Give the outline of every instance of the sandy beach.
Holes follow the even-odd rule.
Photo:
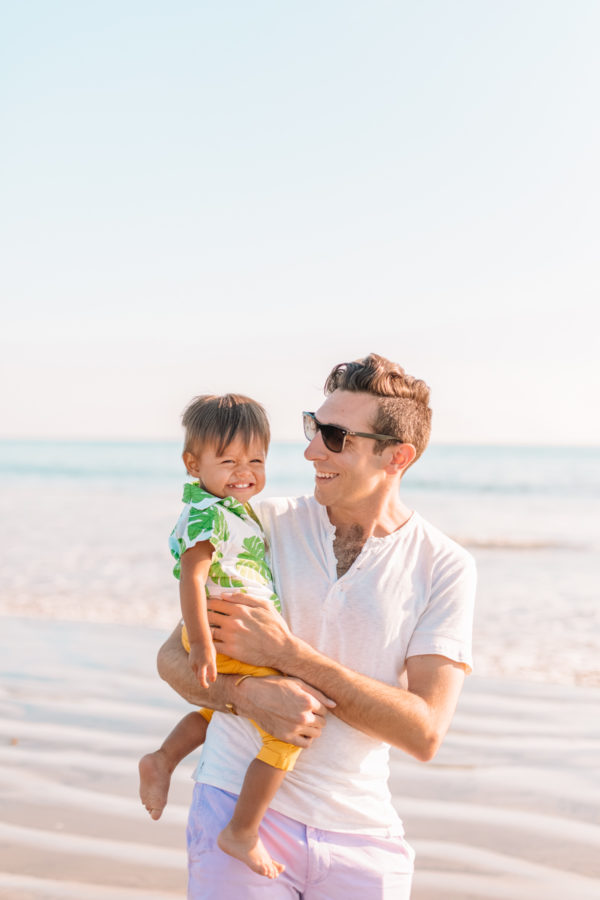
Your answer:
[[[165,631],[124,626],[3,617],[3,638],[0,743],[0,897],[15,900],[74,898],[78,900],[174,900],[185,896],[185,825],[194,758],[188,759],[175,775],[170,804],[158,824],[149,820],[137,797],[137,758],[156,743],[186,707],[154,674],[154,657]],[[394,751],[391,786],[395,801],[417,855],[414,900],[497,898],[562,900],[566,897],[589,898],[600,896],[600,690],[589,688],[470,677],[451,731],[435,761],[422,765]]]

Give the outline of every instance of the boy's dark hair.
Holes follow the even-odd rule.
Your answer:
[[[203,395],[196,397],[188,404],[182,416],[182,423],[185,429],[184,452],[197,453],[203,445],[211,445],[215,447],[217,455],[221,456],[229,444],[236,438],[241,438],[247,446],[256,438],[262,442],[266,452],[270,441],[270,428],[266,412],[261,404],[243,395],[235,394],[226,394],[221,396],[211,395]]]
[[[407,374],[401,366],[374,353],[362,359],[336,365],[327,378],[324,389],[327,395],[338,389],[342,390],[369,393],[379,398],[378,413],[372,425],[373,431],[380,434],[397,435],[398,442],[412,444],[416,450],[415,461],[424,452],[430,437],[432,412],[429,406],[430,389],[425,382]],[[393,445],[394,441],[373,441],[373,453],[380,454],[384,448]]]

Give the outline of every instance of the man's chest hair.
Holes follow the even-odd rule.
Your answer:
[[[359,524],[353,524],[341,534],[336,534],[333,544],[334,555],[337,561],[337,575],[339,579],[348,571],[360,553],[366,540],[364,530]]]

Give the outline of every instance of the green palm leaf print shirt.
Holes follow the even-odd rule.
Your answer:
[[[270,600],[280,611],[280,603],[274,590],[272,574],[268,564],[264,532],[249,504],[243,504],[232,497],[219,498],[209,493],[197,482],[184,484],[183,499],[184,507],[169,539],[170,550],[176,561],[173,571],[175,577],[180,578],[180,560],[185,551],[201,541],[210,541],[214,548],[206,590],[215,594],[227,591],[241,591],[257,597]]]

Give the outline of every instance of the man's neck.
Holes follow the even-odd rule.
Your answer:
[[[366,541],[371,537],[384,537],[400,529],[411,517],[412,511],[400,501],[400,497],[395,497],[392,502],[377,504],[368,502],[358,505],[354,508],[328,507],[327,512],[330,521],[337,528],[333,546],[334,552],[337,562],[337,574],[339,579],[347,572],[359,555]]]
[[[340,504],[326,507],[329,521],[335,526],[338,535],[343,534],[359,526],[364,536],[364,540],[372,536],[379,537],[384,537],[399,529],[412,516],[412,510],[403,503],[397,493],[392,497],[379,498],[369,497],[347,506]]]

